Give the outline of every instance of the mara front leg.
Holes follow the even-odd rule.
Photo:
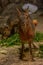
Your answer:
[[[24,43],[22,43],[20,53],[20,59],[23,60],[24,54]]]

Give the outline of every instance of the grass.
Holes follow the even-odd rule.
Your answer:
[[[17,33],[13,35],[7,39],[0,40],[0,45],[3,46],[8,46],[17,45],[21,44],[20,43],[19,33],[18,35]]]
[[[36,33],[34,40],[34,41],[39,42],[43,41],[43,33],[37,32]]]
[[[20,45],[21,41],[19,37],[19,33],[18,35],[17,33],[13,35],[7,39],[4,39],[0,41],[0,45],[5,46],[3,45],[7,46],[18,45]],[[37,42],[43,41],[43,33],[41,33],[37,32],[35,36],[34,41]]]

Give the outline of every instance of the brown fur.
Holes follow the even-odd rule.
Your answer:
[[[31,44],[33,43],[33,39],[35,34],[35,27],[30,16],[29,16],[28,12],[24,12],[22,15],[18,10],[19,14],[19,21],[20,19],[18,26],[20,37],[20,38],[22,42],[27,41],[28,41],[29,47],[31,58],[32,61],[33,59],[32,47]],[[23,59],[23,55],[24,47],[24,43],[22,43],[22,47],[21,52],[20,59]]]

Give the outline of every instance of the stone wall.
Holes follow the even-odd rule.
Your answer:
[[[12,3],[21,3],[19,2],[25,3],[27,2],[32,3],[37,5],[40,6],[38,7],[43,6],[43,0],[0,0],[0,5],[1,7],[5,7],[7,4]]]
[[[3,10],[7,5],[11,3],[15,3],[18,6],[19,5],[20,6],[19,4],[30,3],[37,5],[38,7],[43,9],[43,0],[0,0],[0,12],[2,12]],[[17,4],[18,4],[18,5]]]

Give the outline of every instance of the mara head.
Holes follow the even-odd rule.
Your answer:
[[[37,26],[38,22],[37,19],[34,19],[32,20],[29,14],[29,11],[26,9],[22,14],[21,12],[17,7],[18,17],[22,20],[20,21],[25,21],[23,22],[27,21],[27,19],[29,23],[30,21],[34,24],[33,25]],[[28,19],[29,19],[30,20],[28,20]]]

